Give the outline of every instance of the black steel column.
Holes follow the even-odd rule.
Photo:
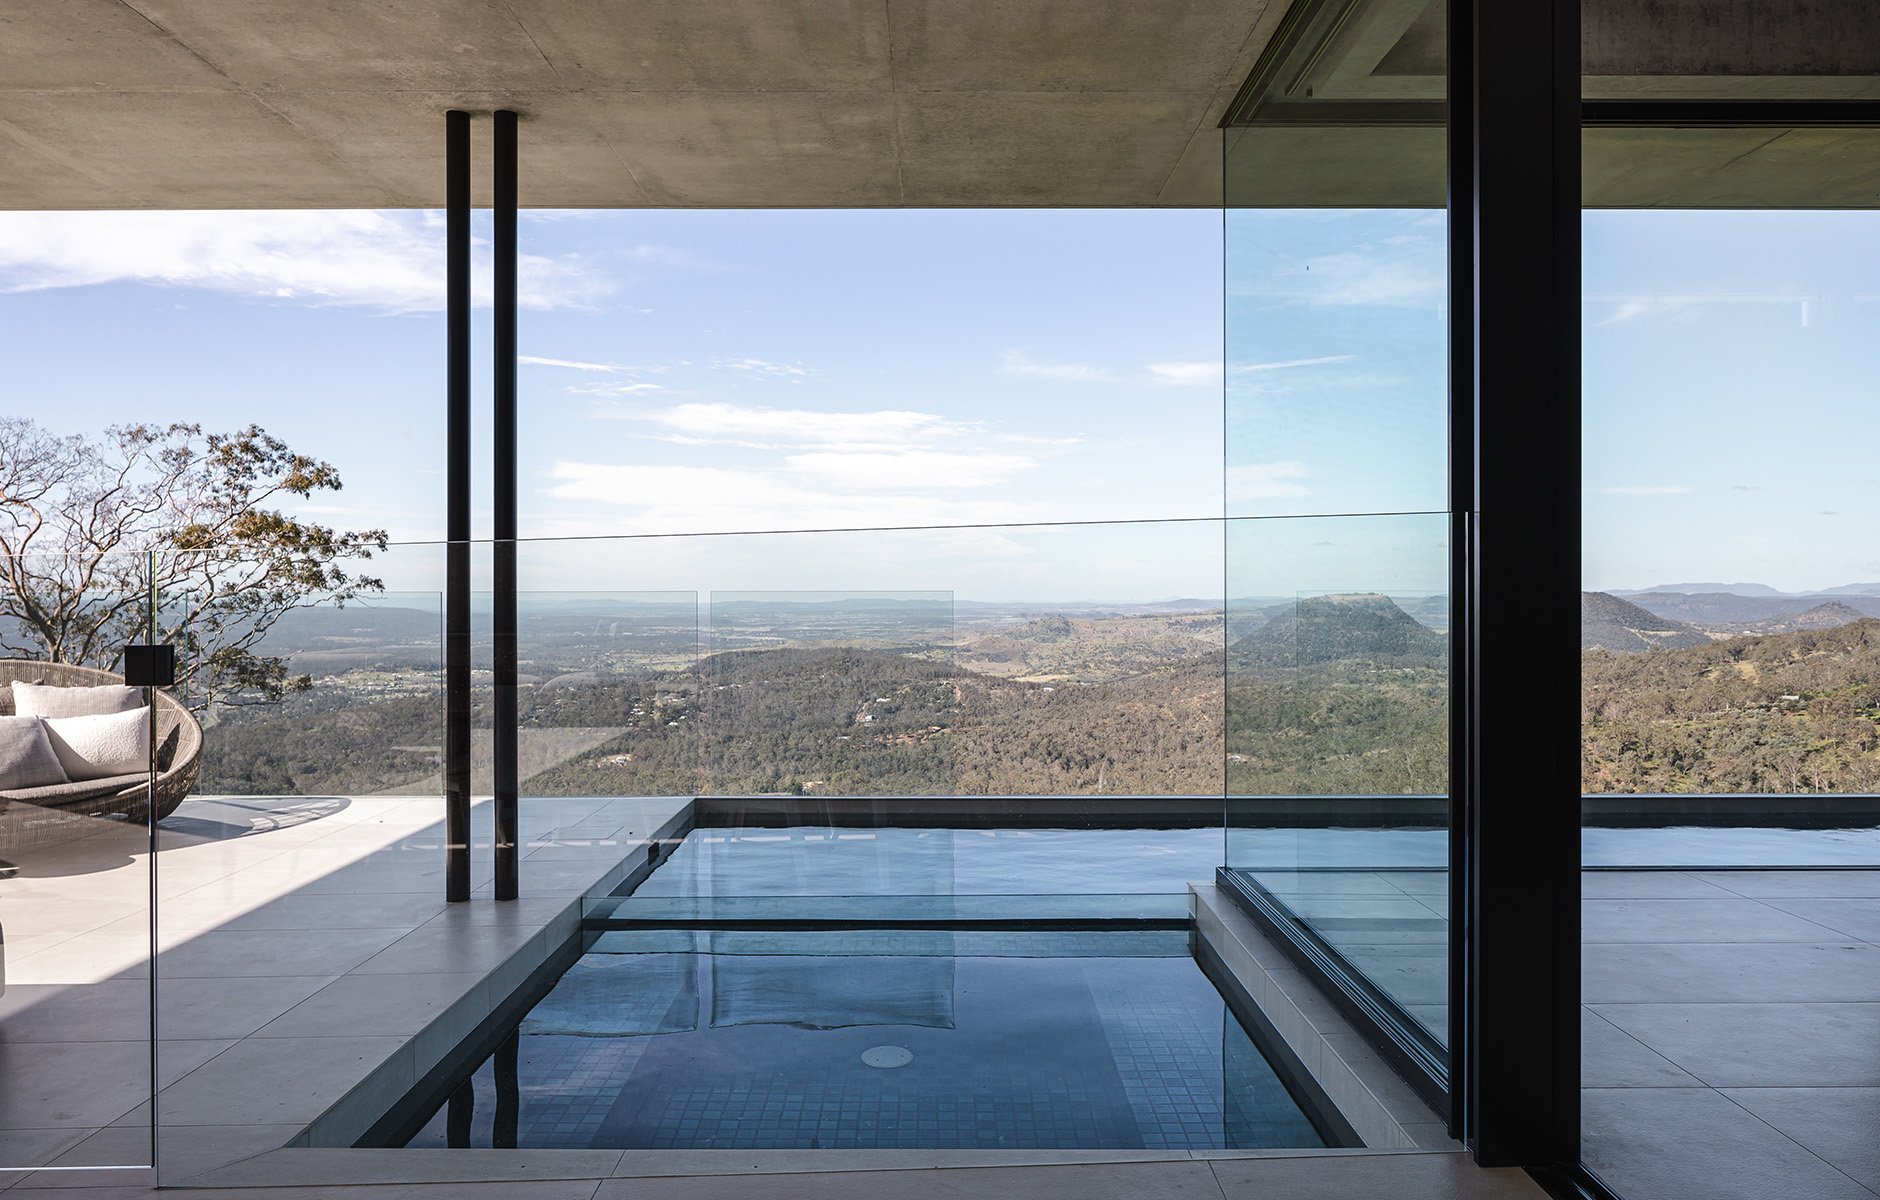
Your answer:
[[[515,900],[519,893],[518,869],[517,544],[517,223],[517,113],[501,109],[495,113],[493,214],[494,224],[494,432],[494,632],[494,889],[496,900]]]
[[[1578,0],[1450,0],[1473,86],[1468,111],[1474,136],[1454,139],[1451,162],[1452,252],[1471,256],[1471,305],[1454,309],[1456,331],[1474,350],[1469,372],[1451,385],[1472,416],[1474,441],[1468,612],[1467,773],[1462,792],[1467,810],[1467,1083],[1464,1129],[1480,1165],[1550,1168],[1577,1162],[1579,1138],[1579,693],[1578,598],[1580,565],[1580,88]]]
[[[469,113],[453,110],[446,113],[447,316],[447,552],[446,587],[444,779],[446,810],[446,900],[467,901],[470,896],[470,758],[471,734],[470,663],[470,336],[470,226]]]

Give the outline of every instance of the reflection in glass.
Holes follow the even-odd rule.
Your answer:
[[[1444,511],[1448,502],[1446,283],[1446,220],[1441,212],[1413,209],[1338,210],[1278,208],[1249,182],[1246,196],[1230,196],[1226,217],[1226,512],[1233,516]]]
[[[698,598],[695,592],[524,592],[518,598],[519,720],[518,743],[521,796],[686,796],[699,790],[700,766],[698,660]],[[487,763],[473,752],[473,791]],[[519,570],[528,571],[530,545],[521,547]]]
[[[150,972],[152,816],[173,811],[194,785],[201,746],[200,729],[188,709],[167,691],[124,684],[122,647],[150,636],[149,555],[100,553],[82,560],[49,554],[0,559],[6,602],[0,609],[0,1190],[41,1167],[147,1166],[153,1162]]]
[[[1449,960],[1450,426],[1447,162],[1447,18],[1440,2],[1295,3],[1229,113],[1223,157],[1226,277],[1225,410],[1225,882],[1332,987],[1346,994],[1440,1086],[1446,1062]]]
[[[706,793],[718,795],[946,795],[954,793],[954,731],[959,705],[953,596],[949,593],[713,592],[709,610],[709,648],[700,668],[706,743]]]
[[[1446,519],[1440,516],[1230,521],[1230,641],[1227,654],[1227,865],[1231,877],[1254,889],[1439,1042],[1447,1039],[1447,915],[1448,621]]]

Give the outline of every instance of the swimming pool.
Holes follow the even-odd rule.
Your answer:
[[[1183,906],[1118,920],[1111,898],[1181,899],[1188,880],[1211,876],[1221,835],[1209,831],[810,829],[693,831],[669,858],[590,928],[584,953],[468,1074],[416,1116],[408,1146],[664,1149],[907,1148],[952,1149],[1240,1149],[1324,1146],[1326,1138],[1196,962]],[[881,900],[998,900],[968,925],[896,928]],[[742,924],[700,918],[697,902],[730,898],[784,906],[792,920]],[[1062,893],[1048,929],[1027,918],[1023,894],[1078,884],[1102,892]],[[876,918],[844,927],[859,900]],[[794,915],[839,914],[800,928]]]

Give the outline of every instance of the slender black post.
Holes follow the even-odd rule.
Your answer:
[[[519,893],[517,642],[517,259],[517,113],[501,109],[495,113],[493,200],[494,238],[494,432],[494,632],[494,890],[497,901],[515,900]]]
[[[469,113],[455,110],[446,113],[447,316],[447,562],[446,585],[444,777],[446,809],[446,899],[454,903],[470,899],[470,788],[471,708],[470,685],[470,519],[471,515],[470,408],[470,230]]]
[[[1452,160],[1453,252],[1472,256],[1470,308],[1454,310],[1474,353],[1469,376],[1455,384],[1472,390],[1474,434],[1469,635],[1468,867],[1466,1132],[1481,1166],[1564,1167],[1577,1162],[1579,1150],[1579,648],[1576,635],[1580,563],[1580,85],[1579,0],[1450,0],[1450,18],[1472,34],[1468,52],[1473,138],[1456,138]]]

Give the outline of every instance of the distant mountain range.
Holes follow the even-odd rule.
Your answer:
[[[1688,594],[1675,592],[1636,592],[1625,598],[1608,593],[1582,592],[1582,650],[1602,649],[1618,653],[1636,653],[1651,649],[1681,649],[1731,637],[1836,629],[1859,620],[1880,616],[1880,597],[1843,592],[1845,599],[1825,596],[1754,596],[1720,592]]]
[[[1659,615],[1637,604],[1606,593],[1582,591],[1582,651],[1601,649],[1619,653],[1638,653],[1653,649],[1679,649],[1708,644],[1711,640],[1704,632],[1683,622]]]
[[[1880,617],[1880,596],[1848,592],[1803,595],[1749,596],[1721,592],[1689,593],[1633,593],[1628,601],[1659,616],[1688,624],[1715,636],[1776,632],[1829,627],[1819,623],[1840,614],[1843,623],[1864,617]]]
[[[1825,596],[1880,596],[1880,582],[1854,583],[1803,592],[1786,592],[1767,585],[1753,582],[1726,583],[1700,582],[1694,583],[1660,584],[1640,589],[1610,589],[1607,594],[1628,598],[1665,593],[1698,594],[1711,594],[1720,593],[1746,597],[1789,598],[1803,598]]]
[[[1614,589],[1609,594],[1623,597],[1659,593],[1726,593],[1748,596],[1780,596],[1786,594],[1767,585],[1752,582],[1734,583],[1700,582],[1690,583],[1661,584],[1641,589]]]

